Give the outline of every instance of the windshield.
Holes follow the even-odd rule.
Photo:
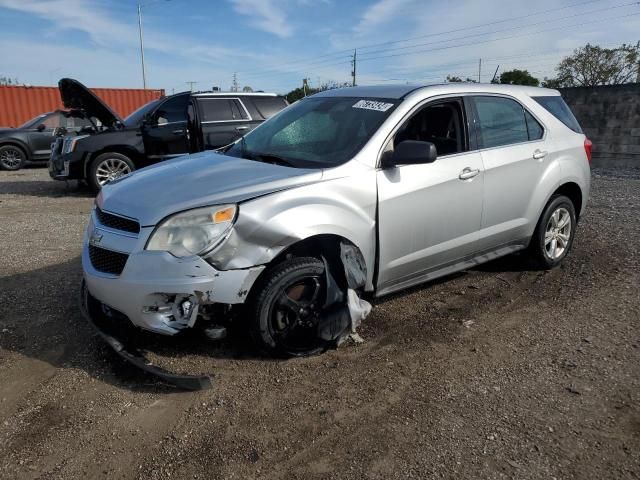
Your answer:
[[[144,117],[153,110],[159,104],[161,100],[159,99],[148,103],[139,108],[126,117],[123,122],[126,127],[132,127],[139,126]]]
[[[38,124],[41,123],[42,119],[48,114],[41,114],[31,119],[20,126],[18,128],[22,129],[33,128]]]
[[[399,101],[383,99],[366,99],[350,97],[308,97],[290,106],[251,132],[227,150],[226,154],[234,156],[263,161],[272,161],[300,168],[327,168],[337,166],[351,159],[366,143],[395,108]]]

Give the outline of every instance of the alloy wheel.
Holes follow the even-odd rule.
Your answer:
[[[565,207],[560,207],[553,212],[548,221],[545,229],[544,246],[545,254],[552,260],[557,260],[565,253],[568,247],[571,236],[572,223],[569,211]]]
[[[13,169],[18,168],[22,160],[22,153],[18,149],[11,147],[5,147],[0,153],[0,164],[8,169]]]
[[[323,289],[321,278],[317,276],[309,276],[291,283],[283,289],[281,294],[276,298],[272,306],[270,328],[280,344],[290,350],[295,351],[304,351],[317,345],[317,326],[319,321],[321,309],[321,293]]]
[[[125,161],[115,158],[103,160],[96,168],[96,178],[98,183],[102,186],[114,180],[130,173],[131,173],[131,168]]]

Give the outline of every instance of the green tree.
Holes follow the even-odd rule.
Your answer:
[[[556,68],[558,84],[563,87],[609,85],[628,83],[638,79],[640,64],[640,41],[635,45],[624,44],[616,48],[603,48],[589,44],[574,51],[573,55],[564,58]]]
[[[556,78],[549,78],[545,77],[541,84],[542,87],[547,88],[557,89],[562,87],[562,81]]]
[[[462,82],[471,83],[476,83],[476,80],[470,79],[472,78],[467,77],[466,80],[462,80],[460,77],[456,76],[447,75],[446,80],[446,82],[451,83],[458,83]]]
[[[299,87],[286,94],[287,102],[292,103],[305,97],[305,96],[312,95],[320,90],[312,88],[306,87],[306,95],[303,87]]]
[[[538,86],[541,82],[536,78],[534,77],[526,70],[513,69],[513,70],[503,72],[500,76],[499,83],[504,84],[519,85],[534,86]]]
[[[0,76],[0,85],[4,86],[11,85],[18,85],[18,79],[4,76]]]

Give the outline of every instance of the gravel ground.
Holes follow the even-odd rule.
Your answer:
[[[46,170],[33,168],[15,172],[0,172],[0,348],[0,478],[86,478],[285,478],[316,479],[471,478],[566,479],[639,478],[640,462],[640,172],[594,171],[592,196],[571,253],[561,267],[550,272],[530,271],[514,256],[379,301],[360,331],[366,342],[359,346],[348,345],[314,358],[278,361],[257,357],[240,335],[219,344],[162,343],[160,352],[170,364],[215,374],[214,389],[193,393],[176,391],[124,363],[96,337],[80,316],[76,303],[80,274],[79,252],[83,229],[93,201],[86,192],[48,179]]]

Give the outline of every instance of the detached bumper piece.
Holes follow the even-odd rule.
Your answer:
[[[117,354],[127,361],[140,369],[156,376],[166,382],[182,389],[194,391],[212,388],[212,381],[210,377],[205,375],[184,375],[172,373],[158,366],[153,365],[135,346],[129,345],[122,335],[118,335],[118,327],[114,323],[113,319],[106,316],[101,303],[91,296],[83,280],[81,288],[80,304],[82,313],[90,324],[95,328],[98,333]]]

